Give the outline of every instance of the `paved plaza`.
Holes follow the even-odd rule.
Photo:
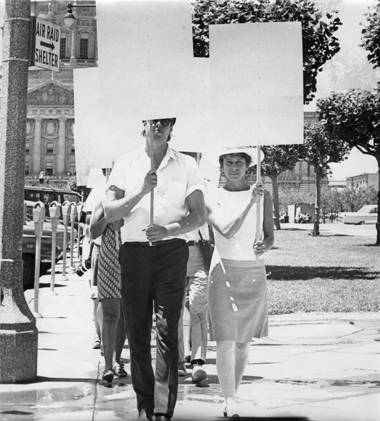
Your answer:
[[[380,414],[380,313],[299,313],[290,315],[270,316],[270,336],[252,343],[250,349],[250,360],[239,394],[242,410],[241,415],[251,419],[336,421],[379,421]],[[42,317],[36,319],[39,332],[38,355],[38,377],[34,383],[0,385],[0,420],[5,421],[27,420],[44,421],[53,420],[110,421],[135,419],[137,414],[134,394],[129,377],[125,380],[114,380],[112,387],[107,387],[100,381],[104,363],[99,351],[91,348],[94,330],[92,322],[90,294],[87,275],[80,277],[71,272],[65,280],[58,273],[54,295],[49,288],[50,276],[46,275],[41,278],[39,310]],[[191,383],[191,376],[180,379],[179,395],[174,419],[180,420],[191,419],[216,419],[222,416],[222,401],[215,366],[215,342],[209,342],[207,363],[208,387],[198,387]],[[33,310],[33,290],[27,290],[26,300]],[[129,353],[126,345],[123,353],[129,373]]]

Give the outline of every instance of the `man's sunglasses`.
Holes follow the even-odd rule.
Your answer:
[[[168,127],[172,122],[172,119],[155,119],[153,120],[144,120],[144,125],[150,124],[153,126],[155,126],[159,124],[164,128]]]

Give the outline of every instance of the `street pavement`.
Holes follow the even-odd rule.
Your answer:
[[[255,420],[380,421],[380,313],[299,313],[270,317],[269,337],[251,343],[249,361],[239,392],[242,417]],[[34,382],[19,384],[0,384],[0,421],[28,420],[43,421],[101,421],[134,420],[137,415],[135,399],[129,375],[126,380],[114,380],[111,388],[101,383],[103,360],[99,351],[91,349],[94,333],[89,284],[89,272],[80,277],[71,270],[66,279],[57,273],[55,293],[49,289],[50,275],[41,276],[38,308],[40,315],[36,320],[39,332],[38,353],[38,377]],[[215,368],[216,348],[214,342],[209,342],[207,363],[208,383],[205,387],[199,387],[191,383],[191,376],[181,378],[174,420],[214,420],[222,417],[222,399]],[[30,308],[34,309],[34,290],[27,290],[25,295]],[[129,353],[126,345],[123,354],[129,374]],[[153,354],[155,350],[153,339]]]
[[[321,223],[320,226],[320,233],[322,234],[344,235],[368,237],[376,241],[376,227],[375,223],[359,225],[348,224],[344,224],[341,222],[330,223],[332,222],[326,222],[325,224]],[[304,224],[290,223],[281,223],[281,229],[301,230],[312,231],[313,229],[313,224],[309,223]]]

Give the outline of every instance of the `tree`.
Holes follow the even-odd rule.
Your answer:
[[[317,236],[320,234],[319,227],[321,200],[321,180],[326,173],[330,171],[329,164],[339,162],[347,158],[350,148],[348,144],[340,138],[332,135],[327,131],[323,124],[319,123],[315,123],[305,127],[305,141],[304,145],[305,151],[305,160],[310,163],[314,167],[316,178],[316,191],[315,214],[314,226],[313,231],[313,235]]]
[[[341,202],[343,211],[354,212],[358,211],[361,207],[368,204],[373,204],[376,200],[377,192],[371,185],[370,187],[348,188],[344,189],[341,193]]]
[[[271,178],[275,223],[277,229],[281,229],[280,222],[280,208],[279,203],[278,180],[278,176],[283,172],[294,168],[296,164],[302,157],[303,150],[302,145],[281,145],[277,146],[263,146],[262,148],[265,157],[261,165],[263,174]]]
[[[375,67],[373,68],[380,67],[380,1],[378,0],[377,5],[370,10],[366,15],[367,20],[366,25],[363,25],[362,34],[362,42],[361,46],[368,52],[367,58],[370,63]]]
[[[355,212],[365,205],[371,204],[375,203],[377,195],[376,189],[372,186],[367,186],[365,187],[355,187],[357,188],[347,187],[341,190],[335,189],[328,189],[323,192],[321,198],[322,209],[324,214],[328,213],[338,215],[339,212]]]
[[[301,203],[305,203],[309,204],[311,203],[315,203],[315,193],[312,191],[307,192],[303,191],[296,191],[292,188],[287,186],[279,191],[279,195],[280,207],[282,212],[288,212],[288,206],[297,204]]]
[[[339,51],[339,43],[334,34],[341,24],[340,20],[337,16],[337,11],[323,14],[311,0],[277,0],[273,1],[265,0],[248,1],[242,0],[193,0],[193,34],[194,56],[199,57],[209,57],[209,46],[208,42],[209,36],[208,28],[210,24],[224,24],[231,23],[300,21],[302,25],[303,53],[304,103],[308,103],[314,98],[318,73],[322,70],[324,64]]]
[[[324,218],[326,214],[330,214],[337,216],[339,212],[344,211],[342,200],[342,195],[340,191],[336,189],[328,189],[323,191],[321,195],[321,208]]]
[[[373,92],[362,90],[351,90],[346,93],[334,93],[327,98],[318,101],[319,114],[328,132],[331,136],[338,137],[349,144],[351,147],[355,147],[365,154],[373,156],[377,161],[378,167],[379,181],[377,199],[379,207],[380,204],[380,87]],[[376,245],[380,245],[380,212],[376,223],[377,234]]]

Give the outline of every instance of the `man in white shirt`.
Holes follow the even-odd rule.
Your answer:
[[[145,148],[121,157],[115,164],[108,182],[107,199],[104,204],[106,219],[111,222],[124,217],[124,224],[121,230],[122,245],[119,256],[122,274],[122,295],[131,359],[132,383],[137,396],[137,407],[141,418],[152,419],[153,413],[157,421],[170,420],[173,414],[178,388],[177,368],[178,360],[178,325],[184,293],[188,255],[188,250],[184,234],[195,229],[204,224],[205,216],[202,179],[195,160],[172,149],[168,144],[176,118],[144,121]],[[151,363],[151,353],[150,344],[153,306],[155,311],[157,336],[156,371],[154,375]],[[154,222],[150,225],[150,200],[149,193],[154,189]],[[113,185],[125,191],[125,197],[117,200],[112,189]]]

